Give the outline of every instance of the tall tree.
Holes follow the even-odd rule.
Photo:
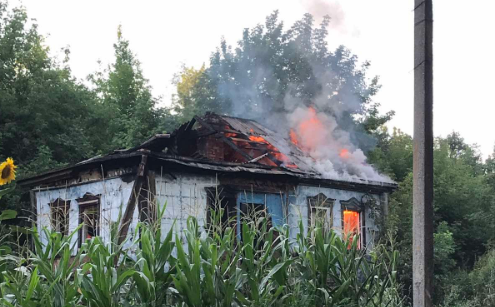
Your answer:
[[[315,27],[313,17],[307,14],[286,31],[283,27],[283,23],[278,20],[278,12],[276,11],[266,18],[265,24],[244,30],[242,38],[234,50],[223,39],[218,50],[212,54],[209,67],[205,71],[211,83],[216,86],[217,95],[205,96],[196,100],[195,104],[202,104],[208,97],[223,112],[231,115],[263,120],[267,118],[267,114],[290,112],[300,105],[313,105],[320,111],[334,116],[344,131],[354,131],[351,136],[360,147],[369,148],[370,140],[366,135],[376,130],[391,118],[392,112],[382,115],[377,112],[379,104],[371,100],[380,87],[377,78],[368,79],[366,75],[369,62],[359,65],[357,57],[344,47],[339,47],[333,52],[329,51],[327,42],[328,34],[329,18],[325,18],[320,26]]]
[[[386,127],[382,127],[381,130],[377,130],[375,135],[379,135],[377,147],[368,153],[368,162],[376,166],[380,171],[385,173],[390,176],[393,180],[400,182],[404,181],[407,176],[412,172],[413,156],[413,150],[412,137],[398,129],[394,127],[392,134],[390,135]]]
[[[173,97],[172,99],[174,110],[179,116],[178,120],[182,121],[186,121],[198,114],[202,114],[208,111],[213,112],[224,113],[222,102],[217,90],[217,86],[212,78],[209,77],[206,71],[205,64],[199,69],[195,69],[192,67],[183,66],[181,72],[175,76],[174,81],[177,93]]]
[[[129,47],[129,41],[123,38],[121,25],[119,26],[117,34],[117,43],[114,44],[115,62],[108,67],[105,71],[94,74],[89,77],[96,87],[96,91],[100,99],[108,119],[109,127],[106,134],[110,141],[107,148],[109,150],[118,148],[135,146],[159,131],[161,110],[156,108],[158,99],[152,95],[150,86],[148,80],[144,78],[139,62]]]
[[[444,138],[435,139],[434,162],[434,211],[435,233],[435,301],[440,302],[443,298],[445,292],[452,280],[453,268],[471,269],[477,258],[484,254],[494,238],[495,230],[493,223],[495,204],[495,187],[491,185],[490,176],[485,175],[481,170],[490,168],[488,164],[483,165],[482,161],[477,158],[476,148],[465,143],[460,135],[456,133]],[[387,146],[377,149],[373,154],[381,158],[377,164],[384,169],[389,169],[398,179],[403,178],[398,190],[391,197],[391,215],[388,220],[390,228],[396,231],[397,238],[400,243],[403,260],[402,273],[403,281],[409,283],[411,279],[412,210],[412,172],[409,160],[412,149],[410,136],[395,133],[389,138]]]
[[[7,11],[6,2],[0,0],[0,144],[0,158],[11,156],[20,166],[20,178],[27,172],[39,172],[58,165],[72,163],[88,157],[98,150],[99,144],[85,128],[90,125],[89,121],[94,119],[95,97],[86,87],[74,79],[67,64],[69,53],[67,49],[65,63],[61,64],[49,55],[49,50],[44,44],[44,38],[38,33],[36,23],[29,25],[26,12],[22,7]]]

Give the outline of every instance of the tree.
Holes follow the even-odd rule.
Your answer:
[[[129,41],[123,38],[121,26],[119,26],[117,34],[117,42],[114,46],[115,54],[115,62],[108,67],[105,71],[93,74],[89,78],[96,87],[96,92],[103,107],[104,112],[108,120],[108,128],[106,135],[110,141],[107,145],[107,150],[119,148],[131,147],[137,145],[159,131],[160,119],[162,110],[156,108],[158,102],[157,98],[153,97],[148,80],[144,78],[139,62],[129,47]]]
[[[376,131],[375,135],[379,135],[377,147],[368,153],[368,162],[376,166],[380,171],[385,173],[395,180],[401,182],[405,180],[408,174],[412,172],[413,156],[413,145],[411,136],[403,132],[399,129],[394,128],[392,135],[389,135],[387,128],[383,127],[382,129]]]
[[[362,66],[358,66],[358,58],[342,46],[333,52],[329,51],[327,46],[329,18],[325,18],[319,27],[314,27],[313,18],[309,13],[287,30],[283,30],[283,23],[278,20],[278,12],[276,11],[266,18],[265,24],[244,30],[242,38],[234,50],[223,39],[219,48],[211,56],[210,65],[205,71],[204,82],[196,82],[192,92],[199,94],[194,104],[202,104],[207,101],[217,109],[229,115],[252,118],[273,126],[273,121],[267,120],[268,115],[292,112],[298,105],[314,106],[320,111],[334,116],[344,131],[353,131],[352,136],[354,143],[365,149],[369,149],[374,142],[369,138],[368,133],[373,132],[390,119],[393,114],[379,115],[377,109],[379,104],[371,100],[380,87],[377,78],[369,79],[365,75],[370,64],[366,61]],[[184,69],[183,74],[186,80],[191,72]],[[208,91],[201,90],[205,82],[209,85]],[[216,94],[212,94],[212,86],[216,86]]]
[[[73,78],[67,63],[69,54],[66,49],[66,58],[63,66],[49,56],[49,50],[44,44],[44,38],[38,33],[36,24],[28,25],[28,18],[24,8],[17,8],[7,12],[5,2],[0,1],[0,64],[0,143],[0,158],[13,157],[20,166],[19,177],[26,175],[27,168],[22,167],[30,163],[31,172],[39,173],[51,167],[75,162],[88,157],[98,150],[99,144],[86,129],[94,118],[93,111],[97,107],[94,94]],[[46,164],[41,161],[51,161],[54,163]],[[40,156],[45,158],[36,160]],[[40,164],[33,164],[37,160]]]
[[[464,142],[458,133],[444,138],[435,139],[434,156],[434,199],[435,245],[435,267],[436,287],[435,298],[437,302],[441,302],[446,291],[450,287],[454,273],[453,268],[471,270],[476,260],[486,252],[487,248],[494,238],[495,229],[493,225],[494,211],[494,187],[490,184],[489,177],[478,170],[486,168],[476,156],[476,149]],[[391,152],[411,152],[411,139],[404,143],[401,150],[392,150],[390,144],[394,143],[397,136],[389,137],[387,146],[376,151],[384,154],[377,160],[389,169],[396,169],[392,174],[404,174],[409,170],[400,184],[398,189],[391,197],[391,215],[389,219],[389,228],[395,231],[401,246],[403,282],[407,283],[411,282],[412,240],[412,162],[404,163],[409,154],[392,155]]]
[[[17,178],[22,178],[86,159],[101,151],[103,142],[99,139],[100,134],[94,132],[106,130],[106,123],[94,93],[72,76],[68,65],[70,52],[65,50],[65,58],[62,63],[49,55],[49,48],[44,45],[44,37],[38,33],[36,23],[28,22],[27,12],[22,8],[16,8],[8,11],[6,2],[0,0],[0,160],[11,156],[19,167]],[[29,195],[19,190],[1,199],[0,208],[14,208],[24,215],[29,209]]]
[[[220,113],[225,113],[222,109],[221,98],[218,98],[217,87],[213,80],[207,75],[205,66],[204,65],[199,69],[189,68],[185,66],[182,67],[182,71],[176,76],[174,81],[177,90],[177,94],[173,96],[173,102],[174,110],[178,116],[180,121],[185,121],[190,120],[194,115],[203,114],[208,111]]]

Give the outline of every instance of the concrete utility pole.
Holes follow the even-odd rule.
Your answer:
[[[432,307],[433,281],[433,158],[433,77],[432,62],[433,58],[432,49],[433,23],[432,0],[415,0],[414,19],[415,24],[414,33],[414,127],[413,182],[413,307]]]

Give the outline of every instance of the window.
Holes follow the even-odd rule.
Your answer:
[[[342,220],[343,240],[349,240],[351,245],[354,237],[357,236],[359,239],[358,245],[358,249],[364,247],[365,237],[365,233],[364,229],[365,224],[364,217],[364,206],[356,198],[352,198],[347,201],[341,201],[342,209]]]
[[[278,237],[278,232],[276,228],[284,224],[284,218],[282,206],[283,196],[284,195],[271,193],[264,193],[248,192],[246,191],[237,193],[236,203],[239,209],[237,217],[238,221],[237,228],[237,235],[239,240],[241,241],[243,236],[241,224],[244,222],[253,223],[258,230],[263,230],[265,226],[267,231],[274,226],[274,239]],[[262,238],[256,237],[255,241],[257,245],[262,242]]]
[[[344,222],[343,231],[343,239],[345,240],[349,240],[351,245],[353,239],[356,235],[360,237],[360,213],[355,211],[348,210],[344,210],[343,213],[344,219],[343,224]],[[358,247],[359,249],[361,244],[359,244]]]
[[[69,220],[70,200],[63,200],[59,198],[58,199],[50,203],[50,208],[51,226],[53,231],[58,232],[65,236],[68,235],[69,229]]]
[[[258,232],[254,239],[254,247],[260,248],[263,244],[263,240],[260,235],[269,230],[272,226],[272,220],[270,214],[268,214],[265,204],[241,202],[240,204],[241,214],[241,221],[245,221],[247,223],[255,223],[255,227],[257,228]],[[244,238],[244,230],[242,226],[240,229],[240,239]],[[278,236],[278,232],[274,232],[275,237],[274,239]]]
[[[272,228],[271,217],[267,212],[266,206],[264,204],[254,203],[247,203],[243,202],[240,203],[241,215],[241,219],[247,219],[245,220],[256,222],[258,229],[261,230],[261,226],[263,225],[263,221],[267,219],[267,228]]]
[[[321,193],[313,197],[308,197],[309,219],[310,228],[321,227],[326,231],[330,231],[333,226],[333,211],[334,199],[327,198],[324,194]]]
[[[221,187],[216,188],[206,188],[207,196],[207,210],[206,214],[207,218],[206,230],[211,234],[215,232],[223,234],[225,229],[229,227],[235,230],[235,226],[237,222],[236,217],[237,211],[235,205],[236,204],[234,192],[227,188]]]
[[[100,197],[93,195],[89,193],[86,193],[83,198],[77,199],[79,207],[79,222],[82,226],[79,232],[79,246],[88,239],[90,239],[95,236],[100,236]]]

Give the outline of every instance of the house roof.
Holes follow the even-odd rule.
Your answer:
[[[324,178],[311,164],[311,159],[298,147],[285,137],[275,132],[253,120],[208,113],[202,117],[196,116],[190,121],[183,124],[171,134],[158,134],[136,147],[124,150],[117,150],[107,156],[97,156],[62,169],[55,170],[18,181],[22,185],[31,185],[41,180],[52,178],[57,178],[57,174],[66,173],[74,169],[79,169],[108,161],[115,161],[123,159],[130,159],[145,154],[159,161],[191,168],[229,173],[234,172],[242,172],[271,175],[284,175],[298,178],[302,180],[330,181],[334,183],[350,183],[365,186],[372,186],[383,189],[394,189],[397,185],[392,181],[371,181],[358,178],[345,179],[339,178]]]

